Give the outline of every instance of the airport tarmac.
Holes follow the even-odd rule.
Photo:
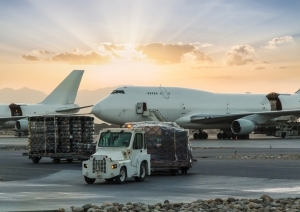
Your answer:
[[[0,184],[0,211],[24,211],[57,209],[61,207],[80,206],[88,203],[101,204],[107,201],[124,203],[129,202],[142,202],[150,204],[163,201],[167,199],[172,202],[187,202],[199,199],[224,198],[232,197],[237,198],[260,198],[264,193],[274,198],[285,197],[295,197],[300,196],[300,160],[255,160],[219,159],[215,157],[237,154],[241,155],[262,154],[270,155],[279,154],[300,154],[300,139],[282,139],[260,136],[256,136],[253,140],[218,140],[214,139],[204,140],[191,140],[192,147],[199,147],[193,151],[193,155],[198,161],[193,168],[189,170],[187,175],[171,176],[167,173],[157,173],[147,177],[145,182],[136,182],[129,178],[125,184],[120,185],[100,180],[92,185],[88,185],[84,182],[80,162],[53,164],[49,158],[43,158],[39,164],[34,164],[26,157],[22,156],[23,151],[14,151],[0,150],[0,176],[3,180]],[[0,146],[13,145],[27,145],[27,138],[5,137],[0,137]]]

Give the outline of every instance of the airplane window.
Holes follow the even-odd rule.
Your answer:
[[[115,90],[110,94],[117,94],[118,93],[125,94],[124,90]]]

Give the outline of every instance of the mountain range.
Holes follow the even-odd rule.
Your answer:
[[[0,104],[23,103],[38,103],[44,100],[47,96],[48,95],[40,91],[24,87],[20,89],[16,90],[9,88],[0,89]],[[115,86],[117,87],[112,87],[100,88],[96,90],[82,90],[78,91],[75,103],[81,106],[92,105],[96,104],[99,100],[103,98],[112,92],[115,88],[120,86]],[[85,108],[87,109],[83,109],[78,113],[89,113],[91,109],[92,108]],[[102,121],[96,118],[94,123],[101,123]]]

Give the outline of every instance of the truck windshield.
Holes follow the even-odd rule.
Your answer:
[[[128,147],[130,143],[132,133],[128,132],[102,132],[99,140],[98,147]]]

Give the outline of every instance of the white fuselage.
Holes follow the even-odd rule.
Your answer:
[[[20,108],[12,110],[10,109],[10,105],[6,104],[1,104],[0,107],[0,117],[8,119],[0,121],[0,128],[14,128],[17,120],[14,119],[14,116],[21,116],[25,117],[36,116],[59,114],[68,114],[68,113],[68,112],[60,113],[56,112],[56,110],[61,109],[65,109],[76,108],[79,106],[76,104],[65,104],[67,105],[59,104],[26,104],[18,103],[20,104],[15,104]],[[73,112],[69,112],[69,113],[74,113],[74,111],[71,111]],[[76,110],[75,112],[77,112],[80,110]]]
[[[192,123],[188,120],[192,115],[201,114],[223,115],[246,112],[271,111],[271,103],[265,94],[229,94],[213,93],[199,90],[174,87],[139,87],[129,86],[127,87],[119,87],[114,92],[98,102],[93,108],[92,113],[100,119],[106,122],[122,125],[126,122],[147,121],[152,119],[149,117],[137,112],[137,103],[146,103],[146,110],[158,110],[166,121],[175,122],[185,128],[200,129],[217,129],[230,128],[231,123],[213,124],[204,124]],[[300,109],[300,96],[297,94],[290,95],[279,95],[279,99],[281,106],[281,110]]]

